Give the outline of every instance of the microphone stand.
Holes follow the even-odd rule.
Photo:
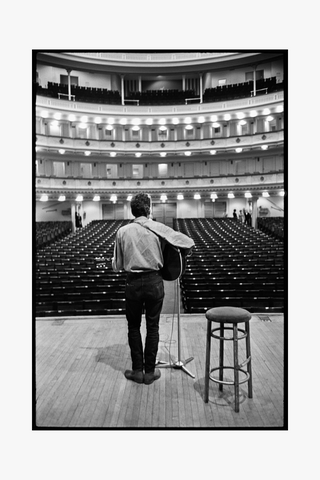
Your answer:
[[[181,360],[181,342],[180,319],[180,287],[179,276],[176,281],[177,299],[177,321],[178,331],[177,329],[178,337],[178,360],[174,363],[169,362],[158,361],[156,365],[159,368],[167,368],[182,369],[186,373],[193,378],[196,376],[188,370],[185,365],[190,362],[195,358],[191,357],[184,361]]]

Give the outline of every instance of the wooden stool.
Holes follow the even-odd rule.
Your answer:
[[[219,384],[219,390],[223,391],[223,385],[234,385],[235,397],[235,411],[239,413],[239,385],[248,381],[248,397],[252,399],[252,376],[251,359],[250,336],[250,331],[249,322],[251,318],[251,314],[245,309],[234,307],[217,307],[206,311],[207,325],[206,356],[205,379],[205,388],[204,401],[208,404],[209,396],[209,379]],[[219,367],[210,369],[211,336],[219,340]],[[233,340],[233,352],[234,362],[233,366],[224,366],[224,341]],[[246,360],[241,364],[239,364],[238,357],[238,341],[242,339],[246,339]],[[223,381],[223,369],[230,369],[234,371],[234,381]],[[233,330],[233,337],[224,337],[224,330]],[[211,373],[219,369],[219,379],[212,377]],[[245,330],[238,328],[238,323],[245,323]],[[239,372],[245,373],[245,378],[239,381]],[[220,327],[212,329],[212,322],[219,323]],[[242,368],[247,365],[247,372]],[[225,324],[231,324],[232,326],[225,326]],[[219,335],[214,333],[220,331]]]

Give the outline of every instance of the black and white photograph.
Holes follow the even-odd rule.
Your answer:
[[[235,429],[284,430],[288,429],[287,390],[287,114],[288,50],[48,50],[33,50],[34,150],[33,299],[34,317],[34,429],[163,429]]]

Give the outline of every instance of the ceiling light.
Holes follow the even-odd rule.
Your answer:
[[[239,147],[234,150],[238,153],[242,152],[242,148],[240,147]]]
[[[44,110],[40,113],[40,116],[43,118],[48,118],[48,112]]]
[[[281,196],[285,196],[285,192],[284,191],[280,191],[279,194]]]
[[[114,118],[113,117],[109,117],[108,120],[108,124],[112,125],[113,123],[114,125]]]
[[[82,195],[78,195],[76,198],[76,201],[81,202],[83,201],[83,196]]]
[[[141,122],[139,118],[133,118],[132,121],[132,125],[140,125]]]
[[[276,112],[278,113],[282,113],[284,109],[283,106],[284,105],[280,105],[276,107]]]
[[[126,118],[122,118],[119,123],[122,125],[126,125],[127,123],[127,119]]]
[[[211,119],[212,122],[216,122],[218,119],[217,115],[212,115],[210,119]]]
[[[193,129],[193,126],[189,124],[185,126],[185,129],[189,130]]]
[[[44,201],[42,202],[48,201],[48,195],[43,194],[40,199],[40,201]]]
[[[229,193],[228,194],[228,198],[234,198],[234,194],[231,192]]]
[[[212,193],[210,196],[211,199],[214,199],[218,198],[218,197],[216,193]]]
[[[152,118],[148,118],[146,121],[147,126],[148,125],[152,125],[153,123],[153,119]]]
[[[87,128],[87,124],[85,123],[80,123],[79,126],[79,128],[83,129]]]
[[[269,108],[265,108],[263,111],[263,115],[269,115],[271,112]]]
[[[240,120],[244,118],[245,118],[245,116],[243,112],[239,112],[238,114],[237,112],[237,118]]]
[[[173,124],[175,125],[179,124],[179,119],[177,118],[173,118],[172,121]]]
[[[65,201],[66,200],[66,196],[64,195],[60,195],[58,199],[58,201]]]
[[[83,116],[80,118],[80,122],[85,123],[88,121],[88,117],[87,116]]]
[[[94,121],[96,124],[100,124],[102,121],[101,117],[96,117],[95,116]]]
[[[231,115],[229,114],[225,114],[224,117],[225,120],[227,121],[231,119]]]
[[[189,151],[187,151],[183,153],[187,156],[190,156],[191,154],[191,152]]]
[[[139,152],[135,153],[136,158],[137,157],[140,157],[142,155],[140,154],[142,153]]]
[[[239,125],[245,125],[247,122],[244,120],[240,120]]]
[[[160,152],[160,156],[163,157],[164,157],[168,154],[165,152]]]
[[[57,114],[56,112],[53,116],[56,120],[60,120],[61,118],[61,114],[57,112]]]
[[[117,153],[118,152],[110,152],[110,155],[111,157],[115,157]]]
[[[113,194],[112,196],[111,194],[110,200],[114,203],[116,203],[117,199],[117,196]]]
[[[113,130],[113,126],[109,124],[107,125],[106,126],[106,130],[110,130],[109,131]]]
[[[86,156],[90,156],[91,155],[91,151],[86,151],[84,153]]]
[[[127,201],[131,201],[133,197],[132,195],[128,195],[127,197]]]
[[[100,201],[100,196],[98,195],[96,195],[93,197],[93,201]]]
[[[220,124],[216,122],[215,121],[212,125],[213,128],[219,128],[220,126]]]
[[[68,119],[70,122],[74,122],[76,119],[75,115],[74,114],[70,114],[68,117]]]
[[[268,149],[268,145],[262,145],[261,148],[262,149],[264,150]]]
[[[250,117],[254,118],[254,116],[255,118],[258,114],[256,110],[252,110],[250,113]]]
[[[160,196],[160,200],[163,202],[165,202],[167,199],[167,195],[165,194],[163,194]]]
[[[184,120],[185,123],[190,124],[192,121],[191,117],[186,117]]]
[[[252,194],[249,192],[245,192],[245,196],[244,194],[245,198],[252,198]]]
[[[59,122],[56,120],[55,120],[51,122],[51,125],[55,127],[58,126],[59,126]]]
[[[167,127],[163,125],[159,127],[159,130],[164,131],[168,130],[167,129]]]
[[[63,149],[59,149],[59,152],[62,156],[65,152],[65,150]]]
[[[182,194],[178,194],[177,197],[178,200],[183,200],[184,199],[184,195]]]
[[[198,123],[204,123],[205,122],[205,118],[203,116],[199,116],[201,117],[198,117]]]
[[[139,131],[140,129],[141,128],[137,125],[134,125],[132,128],[133,131]]]
[[[194,194],[194,199],[198,200],[201,199],[201,195],[199,193],[195,193],[197,194]]]
[[[166,123],[166,119],[165,118],[161,118],[159,121],[160,126],[161,125],[165,125]]]
[[[270,122],[275,118],[272,116],[268,116],[266,120],[269,122]]]
[[[216,153],[216,150],[210,150],[210,154],[213,155],[217,154]]]
[[[270,196],[268,192],[269,191],[263,191],[262,194],[263,197],[269,197]]]

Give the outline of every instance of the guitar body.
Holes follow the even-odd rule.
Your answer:
[[[184,273],[185,267],[185,259],[183,254],[182,256],[180,249],[171,245],[168,243],[166,243],[163,253],[164,265],[161,271],[162,278],[167,281],[173,281],[177,279]]]

